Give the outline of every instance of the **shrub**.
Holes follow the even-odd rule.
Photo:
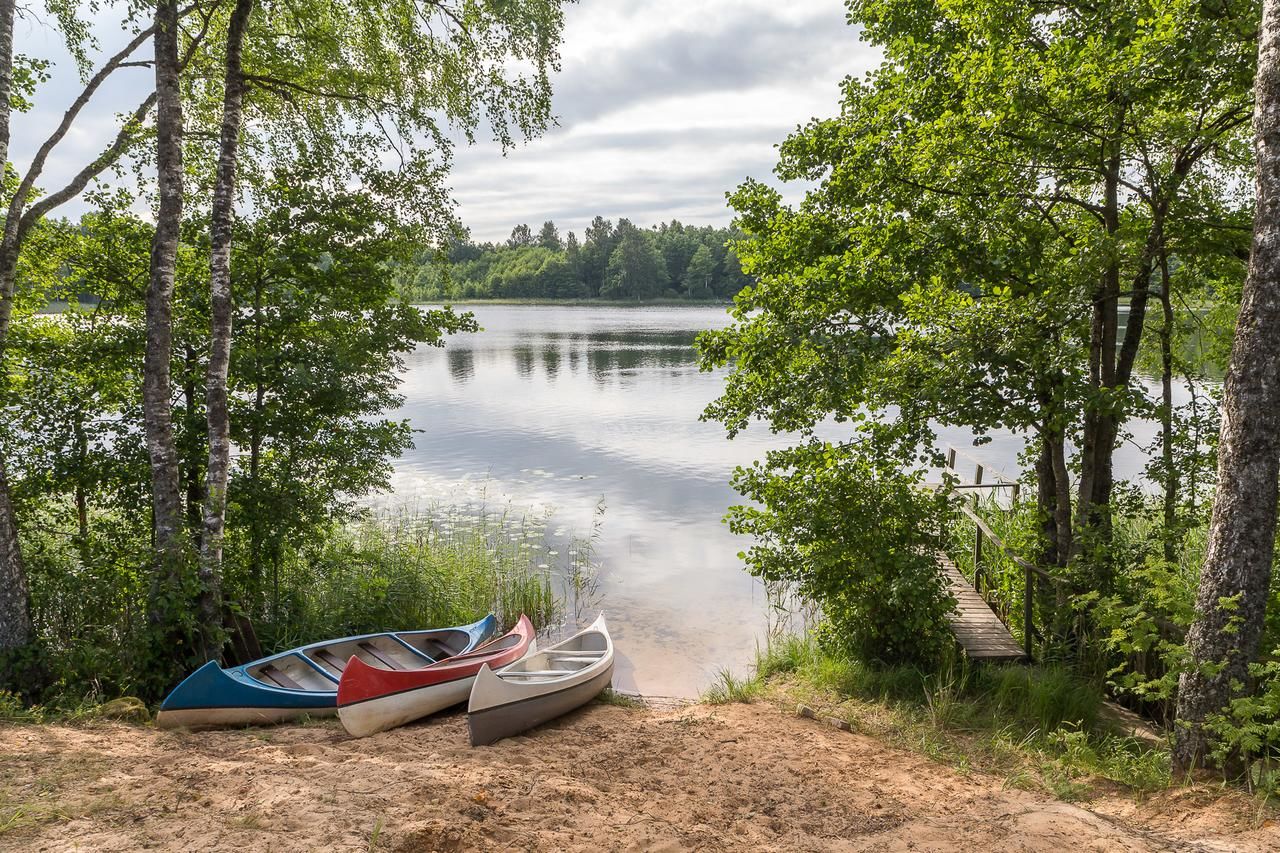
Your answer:
[[[946,498],[919,488],[919,477],[904,472],[894,459],[815,440],[807,445],[769,453],[767,462],[737,471],[734,486],[757,504],[732,508],[729,522],[734,532],[755,537],[755,543],[744,555],[750,571],[767,583],[789,583],[798,595],[819,605],[828,626],[822,636],[824,644],[858,659],[891,664],[933,664],[952,643],[945,616],[954,602],[937,567],[933,553]]]

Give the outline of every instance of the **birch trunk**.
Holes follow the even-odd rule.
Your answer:
[[[172,303],[183,202],[182,146],[182,112],[179,89],[178,12],[175,0],[157,0],[155,34],[156,144],[159,203],[156,228],[151,250],[149,282],[146,293],[146,344],[144,360],[143,394],[145,435],[150,459],[155,542],[158,570],[152,592],[152,618],[161,618],[156,609],[158,599],[181,588],[180,564],[185,547],[179,465],[172,420],[171,389]]]
[[[1164,472],[1163,525],[1163,550],[1165,561],[1170,564],[1175,563],[1177,558],[1178,529],[1177,502],[1181,486],[1180,477],[1176,467],[1174,450],[1173,353],[1173,333],[1175,318],[1170,292],[1171,282],[1167,253],[1162,248],[1159,267],[1161,275],[1161,293],[1160,300],[1163,322],[1160,334],[1161,370],[1161,382],[1162,394],[1160,411],[1161,431],[1161,455]]]
[[[225,55],[225,89],[218,165],[211,212],[210,292],[211,296],[211,348],[206,380],[207,419],[209,446],[199,568],[201,585],[199,617],[207,632],[221,622],[220,576],[230,461],[230,429],[227,384],[232,339],[234,306],[231,283],[231,257],[238,148],[242,122],[245,81],[242,69],[242,52],[245,34],[254,4],[253,0],[238,0],[230,18]]]
[[[35,636],[31,619],[29,592],[18,537],[18,529],[10,497],[4,459],[0,457],[0,653],[28,646]],[[16,0],[0,0],[0,165],[7,162],[10,137],[10,117],[9,102],[13,78],[13,34],[16,11]],[[12,304],[12,284],[16,261],[16,250],[11,253],[8,238],[0,241],[0,369],[3,364],[2,356]],[[8,680],[8,673],[0,673],[0,684]]]
[[[1277,512],[1277,481],[1280,474],[1280,0],[1264,0],[1255,91],[1254,131],[1257,160],[1256,205],[1252,250],[1224,391],[1216,492],[1205,561],[1198,590],[1196,616],[1186,639],[1192,663],[1180,677],[1173,757],[1175,775],[1204,764],[1209,743],[1203,724],[1207,716],[1223,709],[1248,680],[1248,664],[1256,658],[1260,643],[1271,572]]]

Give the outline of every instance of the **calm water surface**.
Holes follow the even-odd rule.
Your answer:
[[[749,463],[783,441],[758,425],[730,442],[719,424],[699,422],[700,412],[721,392],[723,373],[699,373],[692,345],[698,331],[728,325],[723,307],[644,307],[470,306],[484,331],[450,339],[445,349],[424,348],[410,356],[401,413],[417,431],[415,447],[402,456],[395,474],[396,502],[467,502],[482,497],[488,505],[554,511],[552,524],[581,535],[589,533],[598,503],[606,505],[595,555],[602,565],[599,594],[618,648],[615,685],[653,695],[695,696],[722,667],[745,673],[767,628],[769,614],[762,587],[745,573],[737,555],[750,543],[729,533],[721,518],[740,498],[728,484],[734,466]],[[1022,440],[1002,434],[978,452],[989,464],[1015,473]],[[1130,476],[1142,464],[1137,453],[1118,458],[1117,475]],[[961,432],[943,432],[942,441],[968,442]]]

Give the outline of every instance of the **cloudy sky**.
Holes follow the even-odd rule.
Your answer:
[[[478,240],[505,237],[515,222],[554,219],[563,229],[579,231],[597,213],[613,220],[623,215],[644,226],[675,217],[687,222],[725,224],[730,218],[723,195],[747,177],[769,178],[777,144],[800,122],[835,112],[841,78],[868,70],[877,57],[846,23],[842,0],[650,0],[642,3],[613,0],[586,0],[568,9],[561,72],[555,80],[553,105],[560,124],[544,137],[502,156],[495,146],[486,145],[459,152],[453,179],[461,215]]]
[[[845,23],[842,0],[650,0],[640,3],[617,0],[585,0],[567,8],[562,71],[555,77],[553,106],[559,123],[543,137],[503,154],[496,144],[485,142],[457,152],[452,181],[460,215],[478,240],[504,239],[516,223],[554,219],[563,230],[581,231],[593,216],[628,217],[642,226],[674,218],[697,224],[725,224],[731,219],[723,195],[746,177],[769,178],[777,144],[800,122],[835,112],[841,78],[868,70],[878,58]],[[134,104],[150,73],[139,70],[119,75],[88,112],[46,171],[45,186],[52,186],[100,147],[114,126],[116,113]],[[58,120],[74,85],[74,70],[64,58],[39,100],[40,109],[17,123],[12,158],[24,165],[36,140]],[[19,24],[15,45],[19,53],[56,56],[56,39],[36,23]],[[103,47],[112,47],[128,36],[100,31]],[[70,206],[63,211],[74,216],[82,208]]]

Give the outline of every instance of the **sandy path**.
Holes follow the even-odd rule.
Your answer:
[[[336,723],[204,734],[161,731],[124,725],[0,727],[0,825],[24,803],[16,828],[0,833],[0,849],[29,851],[165,849],[191,851],[430,850],[1014,850],[1041,851],[1280,850],[1280,829],[1254,829],[1213,804],[1175,792],[1138,805],[1124,798],[1094,802],[1090,810],[1002,787],[1000,780],[977,774],[965,775],[916,755],[760,704],[650,711],[595,705],[530,735],[478,750],[466,746],[465,716],[454,714],[361,741],[349,739]]]

